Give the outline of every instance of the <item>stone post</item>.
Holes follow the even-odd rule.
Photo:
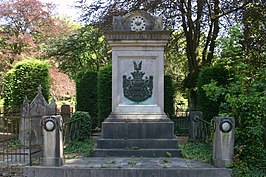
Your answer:
[[[68,122],[68,121],[70,117],[70,111],[71,113],[70,105],[62,105],[61,108],[61,115],[63,118],[63,122]]]
[[[231,162],[232,162],[232,158],[234,150],[234,136],[235,122],[234,118],[230,117],[214,117],[215,125],[215,130],[213,142],[213,162],[214,166],[219,167],[228,167]]]
[[[43,138],[43,155],[41,159],[41,164],[44,166],[62,166],[63,164],[63,135],[62,137],[63,124],[62,117],[59,115],[55,116],[43,116],[42,120]]]
[[[198,132],[197,122],[199,122],[199,119],[203,119],[203,113],[200,111],[191,111],[189,114],[189,138],[192,140],[196,140],[198,136],[197,134]]]

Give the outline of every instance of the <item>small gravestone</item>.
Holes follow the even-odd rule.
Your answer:
[[[19,137],[21,144],[25,146],[34,145],[41,145],[42,143],[42,132],[40,123],[42,116],[55,114],[56,112],[57,107],[55,103],[54,99],[52,99],[50,104],[47,103],[43,95],[41,90],[42,88],[40,85],[38,88],[38,93],[31,103],[30,104],[27,97],[25,97],[21,110],[20,127]]]
[[[94,149],[94,156],[141,156],[145,157],[164,156],[179,156],[178,143],[173,132],[173,122],[168,118],[164,112],[164,48],[170,38],[171,31],[163,30],[162,18],[152,16],[145,12],[133,12],[123,16],[114,17],[113,22],[113,30],[104,33],[105,37],[112,49],[112,112],[109,116],[102,124],[102,137],[97,142],[97,148]]]
[[[63,118],[63,122],[68,122],[69,119],[71,115],[71,109],[70,105],[62,105],[61,108],[61,115]]]

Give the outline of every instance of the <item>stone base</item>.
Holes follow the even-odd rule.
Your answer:
[[[220,168],[222,168],[229,167],[232,161],[231,159],[214,159],[213,157],[212,161],[214,166]]]
[[[212,165],[186,159],[176,158],[120,158],[112,157],[108,158],[98,157],[86,158],[82,157],[80,158],[70,159],[66,159],[64,166],[58,167],[29,166],[24,168],[25,173],[24,174],[25,177],[231,177],[232,171],[231,169],[221,168],[216,168],[212,166]]]
[[[102,123],[102,133],[101,138],[97,140],[97,147],[93,150],[94,156],[99,157],[106,157],[110,156],[119,157],[132,157],[130,156],[139,157],[180,157],[181,153],[178,147],[178,142],[174,134],[174,126],[172,121],[163,114],[125,114],[127,115],[119,114],[111,115]]]
[[[137,150],[133,149],[97,149],[97,148],[93,150],[94,156],[99,157],[181,157],[181,151],[178,149],[138,149]]]
[[[47,158],[41,158],[41,165],[44,166],[56,166],[56,167],[64,165],[63,164],[63,160],[64,162],[63,158],[45,157]]]

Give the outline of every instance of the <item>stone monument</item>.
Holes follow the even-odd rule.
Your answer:
[[[143,12],[132,12],[123,17],[119,16],[113,18],[113,31],[105,31],[105,37],[112,49],[112,111],[108,118],[102,124],[102,133],[101,137],[97,142],[97,146],[94,150],[94,156],[141,156],[145,157],[168,156],[180,156],[180,152],[176,138],[173,132],[173,122],[168,118],[164,112],[164,48],[170,38],[171,31],[167,31],[163,30],[162,18],[154,17],[147,13]]]
[[[43,95],[41,89],[43,88],[40,86],[36,89],[38,89],[38,93],[35,97],[31,103],[29,103],[29,101],[27,97],[26,96],[21,107],[20,127],[19,134],[19,139],[22,145],[26,146],[37,145],[42,145],[42,131],[40,125],[40,123],[42,116],[47,115],[52,115],[56,114],[57,106],[53,97],[49,105]]]

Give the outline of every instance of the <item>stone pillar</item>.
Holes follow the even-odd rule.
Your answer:
[[[94,156],[165,156],[166,152],[170,152],[174,156],[180,156],[179,152],[177,142],[173,133],[173,122],[168,118],[164,112],[164,48],[170,38],[171,31],[164,31],[161,18],[154,17],[144,12],[134,12],[128,14],[123,17],[114,17],[113,24],[114,30],[105,32],[105,37],[112,49],[112,112],[106,120],[102,124],[102,138],[97,141],[97,147],[94,151]],[[131,152],[130,148],[139,149]]]
[[[41,159],[41,164],[44,166],[59,166],[63,165],[63,139],[62,135],[63,127],[63,120],[61,116],[57,115],[58,116],[44,116],[42,119],[43,139],[43,147],[42,152],[43,150],[43,155]]]
[[[214,117],[215,125],[215,130],[213,142],[213,160],[214,166],[219,167],[228,167],[228,166],[232,161],[233,154],[234,150],[234,135],[235,123],[234,118],[230,117],[226,118],[227,117]]]
[[[197,136],[198,131],[197,122],[199,122],[199,119],[203,119],[203,113],[200,111],[191,111],[189,114],[189,138],[192,140],[196,140],[198,135]]]

